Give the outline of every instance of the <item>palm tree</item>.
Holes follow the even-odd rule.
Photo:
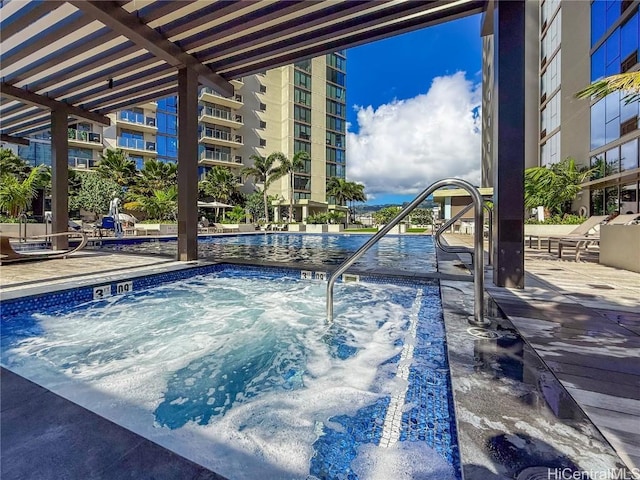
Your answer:
[[[138,211],[139,210],[147,214],[150,219],[159,220],[175,220],[177,212],[177,196],[178,194],[176,185],[172,185],[166,189],[154,191],[151,196],[141,195],[136,195],[136,201],[127,205]]]
[[[107,149],[104,154],[100,154],[101,159],[96,170],[101,176],[112,179],[119,185],[124,187],[132,184],[136,178],[137,170],[134,162],[128,158],[127,154],[122,149]]]
[[[596,99],[600,99],[615,91],[620,91],[627,92],[624,98],[626,104],[640,100],[640,71],[634,71],[610,76],[594,82],[587,87],[576,93],[576,98],[588,98],[592,96]]]
[[[304,170],[305,160],[310,160],[308,153],[304,151],[300,151],[295,153],[292,159],[288,159],[283,153],[282,156],[279,171],[283,175],[289,175],[289,222],[293,222],[293,201],[294,179],[295,172],[298,172]]]
[[[275,152],[266,157],[258,155],[252,155],[250,158],[254,163],[252,167],[246,167],[241,171],[242,175],[254,177],[257,182],[263,184],[264,217],[266,222],[268,222],[269,216],[267,192],[268,187],[275,181],[280,178],[285,174],[275,163],[282,164],[283,158],[287,158],[280,152]]]
[[[6,174],[1,177],[0,188],[0,209],[12,217],[16,217],[22,213],[30,206],[31,202],[36,195],[42,179],[41,167],[36,167],[31,170],[29,175],[26,179],[22,180],[15,176],[10,174]]]
[[[548,166],[529,168],[525,170],[525,208],[532,208],[542,206],[551,213],[565,213],[567,206],[581,190],[581,184],[592,175],[593,169],[579,170],[574,159],[568,158],[560,162]]]
[[[347,202],[351,202],[350,211],[353,211],[353,202],[358,201],[366,201],[366,196],[364,192],[364,185],[355,182],[351,182],[339,177],[331,177],[327,183],[327,195],[335,197],[337,203],[341,205],[345,204]]]
[[[237,188],[238,185],[236,176],[227,168],[220,166],[215,166],[207,172],[205,179],[199,182],[199,190],[203,192],[205,196],[212,197],[214,201],[223,202],[227,202]]]
[[[137,193],[145,193],[149,194],[157,190],[163,190],[177,183],[177,164],[172,162],[165,163],[161,162],[156,159],[150,159],[145,161],[142,169],[135,189]]]

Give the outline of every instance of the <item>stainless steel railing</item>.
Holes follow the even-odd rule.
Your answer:
[[[460,179],[451,178],[438,181],[429,186],[381,230],[371,238],[360,248],[338,266],[336,270],[329,277],[327,288],[327,322],[333,322],[333,292],[335,283],[340,276],[350,267],[368,250],[418,206],[431,194],[438,189],[447,186],[456,186],[469,192],[475,207],[474,216],[474,254],[476,261],[473,262],[474,290],[474,318],[468,322],[477,325],[486,325],[484,318],[484,277],[483,244],[483,200],[478,190],[472,184]]]

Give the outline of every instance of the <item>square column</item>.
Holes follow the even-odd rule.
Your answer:
[[[493,234],[494,256],[494,283],[498,286],[512,288],[524,288],[524,184],[525,148],[525,2],[521,0],[495,1],[494,16],[494,91],[493,99],[495,107],[494,122],[494,206],[495,210]]]
[[[197,224],[198,172],[198,75],[193,69],[183,68],[178,70],[178,170],[177,174],[178,184],[178,260],[183,261],[197,260],[198,256],[197,247]]]
[[[51,111],[52,156],[52,233],[59,233],[68,231],[68,134],[68,117],[66,109],[60,108]],[[65,250],[69,248],[68,236],[54,236],[52,239],[52,248],[55,250]]]

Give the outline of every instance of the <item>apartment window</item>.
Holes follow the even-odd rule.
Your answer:
[[[345,74],[334,69],[328,66],[327,65],[326,72],[326,80],[333,83],[337,84],[341,86],[345,86],[346,82],[346,76]]]
[[[266,139],[260,139],[260,146],[262,147],[266,147],[267,143]]]
[[[629,183],[631,184],[622,185],[620,189],[620,214],[632,213],[636,213],[640,212],[638,202],[638,183]]]
[[[620,40],[621,46],[620,59],[626,59],[639,49],[639,37],[640,33],[639,24],[639,13],[637,12],[621,26],[621,33]],[[636,58],[637,60],[637,53]]]
[[[328,65],[334,68],[342,71],[346,71],[346,60],[343,58],[339,56],[334,53],[330,54],[327,54],[326,59]]]
[[[311,155],[311,144],[308,142],[303,141],[299,140],[294,140],[294,153],[297,153],[303,151],[310,155]]]
[[[326,127],[327,129],[345,133],[345,121],[342,119],[328,115],[326,117],[326,123],[327,121]]]
[[[606,58],[605,75],[607,76],[620,73],[621,60],[620,55],[620,29],[616,29],[605,42]]]
[[[345,168],[343,165],[329,164],[330,163],[326,164],[326,176],[327,178],[336,177],[345,178]]]
[[[311,93],[297,88],[294,88],[294,102],[300,104],[310,107],[311,107]]]
[[[294,190],[307,190],[307,191],[311,190],[311,177],[306,175],[301,175],[295,174],[294,177]]]
[[[156,119],[157,119],[158,131],[164,133],[173,135],[177,135],[177,117],[171,114],[158,112]]]
[[[311,198],[311,194],[308,192],[294,192],[294,201],[298,201],[302,199],[309,199]]]
[[[344,148],[346,144],[345,141],[345,136],[342,134],[335,133],[326,131],[326,144],[331,146],[335,146],[340,148]]]
[[[345,118],[345,112],[346,108],[344,104],[328,99],[327,98],[326,105],[327,113],[340,117]]]
[[[559,11],[551,23],[541,43],[541,59],[550,58],[560,45],[561,33],[561,17],[562,11]]]
[[[311,73],[312,65],[311,59],[306,59],[294,63],[295,68],[297,68],[309,73]]]
[[[260,111],[266,111],[267,106],[265,105],[267,104],[261,103],[260,102],[259,107]]]
[[[298,70],[294,70],[294,85],[302,87],[308,90],[312,89],[311,88],[311,76],[303,72]]]
[[[301,121],[307,123],[311,123],[311,110],[307,108],[298,105],[294,105],[294,120],[299,121]]]
[[[620,146],[620,167],[622,171],[634,169],[640,166],[638,139],[635,139]]]
[[[344,164],[345,162],[345,151],[343,150],[330,147],[326,147],[326,160],[332,162]]]
[[[607,29],[606,24],[606,3],[603,1],[596,1],[591,4],[591,46],[595,45],[599,39],[603,36]]]
[[[541,165],[547,165],[559,162],[561,160],[560,155],[560,136],[561,132],[557,132],[557,133],[550,137],[541,147]]]
[[[344,88],[330,84],[326,84],[326,93],[329,98],[337,100],[344,103],[346,101],[345,96],[346,98],[346,92]]]
[[[260,91],[260,93],[266,93],[267,91],[267,87],[264,85],[260,85],[259,89]]]
[[[605,57],[605,46],[604,44],[595,51],[591,57],[591,81],[595,81],[600,79],[604,77],[605,75],[606,60]]]
[[[261,129],[262,129],[266,128],[266,124],[267,125],[265,121],[260,121],[260,124],[259,125]]]
[[[295,122],[294,125],[294,137],[309,141],[310,139],[311,141],[311,127],[308,125],[302,124]]]
[[[541,78],[541,97],[545,94],[551,94],[561,85],[561,78],[560,74],[561,70],[560,66],[561,64],[561,50],[547,65],[546,69]]]
[[[541,113],[541,130],[549,133],[560,126],[560,114],[561,104],[560,99],[561,95],[557,92],[547,103]]]

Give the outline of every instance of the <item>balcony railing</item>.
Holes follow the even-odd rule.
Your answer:
[[[203,87],[201,91],[201,93],[206,93],[217,97],[224,98],[228,98],[223,96],[211,88],[209,87]],[[243,98],[241,94],[235,94],[231,99],[241,103],[243,102]]]
[[[78,157],[68,157],[68,163],[69,167],[77,169],[91,169],[97,167],[97,161],[93,159],[82,158]]]
[[[201,153],[200,158],[202,160],[210,160],[226,162],[233,163],[242,163],[242,159],[238,156],[234,156],[229,153],[216,151],[205,150],[205,151]]]
[[[122,137],[118,137],[118,146],[125,148],[141,150],[145,150],[145,142],[143,139],[139,139]]]
[[[152,117],[145,117],[144,114],[125,110],[119,113],[119,119],[126,122],[131,123],[153,127],[156,127],[156,118]]]
[[[92,132],[78,130],[69,128],[68,131],[68,139],[72,140],[102,144],[102,139],[101,134]]]

